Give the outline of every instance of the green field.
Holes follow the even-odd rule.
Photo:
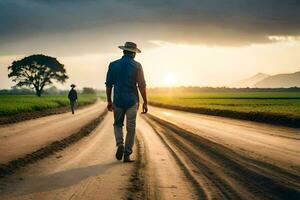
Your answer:
[[[38,97],[31,95],[0,95],[0,116],[14,115],[15,114],[26,112],[38,111],[55,108],[64,107],[69,105],[69,101],[66,95],[53,95]],[[78,102],[79,106],[88,104],[96,100],[97,97],[94,95],[79,95]]]
[[[156,105],[172,107],[172,106],[183,109],[185,108],[202,110],[219,111],[231,111],[239,113],[254,113],[271,115],[276,116],[282,116],[293,119],[300,119],[300,92],[256,92],[246,93],[242,92],[226,93],[188,93],[174,94],[171,92],[166,94],[156,93],[158,94],[153,93],[149,95],[149,102]]]

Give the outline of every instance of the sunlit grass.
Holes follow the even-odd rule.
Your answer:
[[[25,112],[39,111],[42,110],[62,107],[67,106],[69,105],[69,101],[66,95],[53,95],[38,97],[31,95],[0,95],[0,115],[11,115],[20,113]],[[79,106],[88,104],[96,100],[97,97],[94,95],[79,95],[78,102]]]
[[[300,117],[300,93],[290,92],[257,92],[247,93],[237,92],[235,93],[193,93],[171,94],[150,94],[149,96],[150,102],[157,103],[165,105],[172,105],[184,107],[199,108],[204,108],[214,110],[228,110],[240,112],[253,112],[274,114],[279,115],[283,115],[291,117]]]

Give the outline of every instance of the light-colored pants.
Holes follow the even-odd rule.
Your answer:
[[[125,114],[126,116],[126,131],[127,131],[125,143],[124,155],[130,155],[132,152],[132,148],[134,144],[135,133],[136,125],[136,118],[137,114],[138,104],[135,104],[135,105],[127,109],[121,108],[119,108],[115,106],[113,107],[114,119],[114,131],[116,143],[117,147],[118,145],[122,145],[124,144],[123,133],[123,129]]]

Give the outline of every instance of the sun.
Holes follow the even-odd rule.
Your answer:
[[[174,74],[168,73],[170,74],[166,74],[164,78],[165,83],[168,85],[175,85],[177,82],[176,76]]]

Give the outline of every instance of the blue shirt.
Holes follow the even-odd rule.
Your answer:
[[[137,87],[146,87],[143,70],[141,64],[128,55],[124,55],[121,59],[111,62],[108,68],[106,79],[106,87],[110,88],[114,88],[113,97],[113,104],[117,107],[123,108],[127,109],[134,105],[139,101],[139,97]]]

